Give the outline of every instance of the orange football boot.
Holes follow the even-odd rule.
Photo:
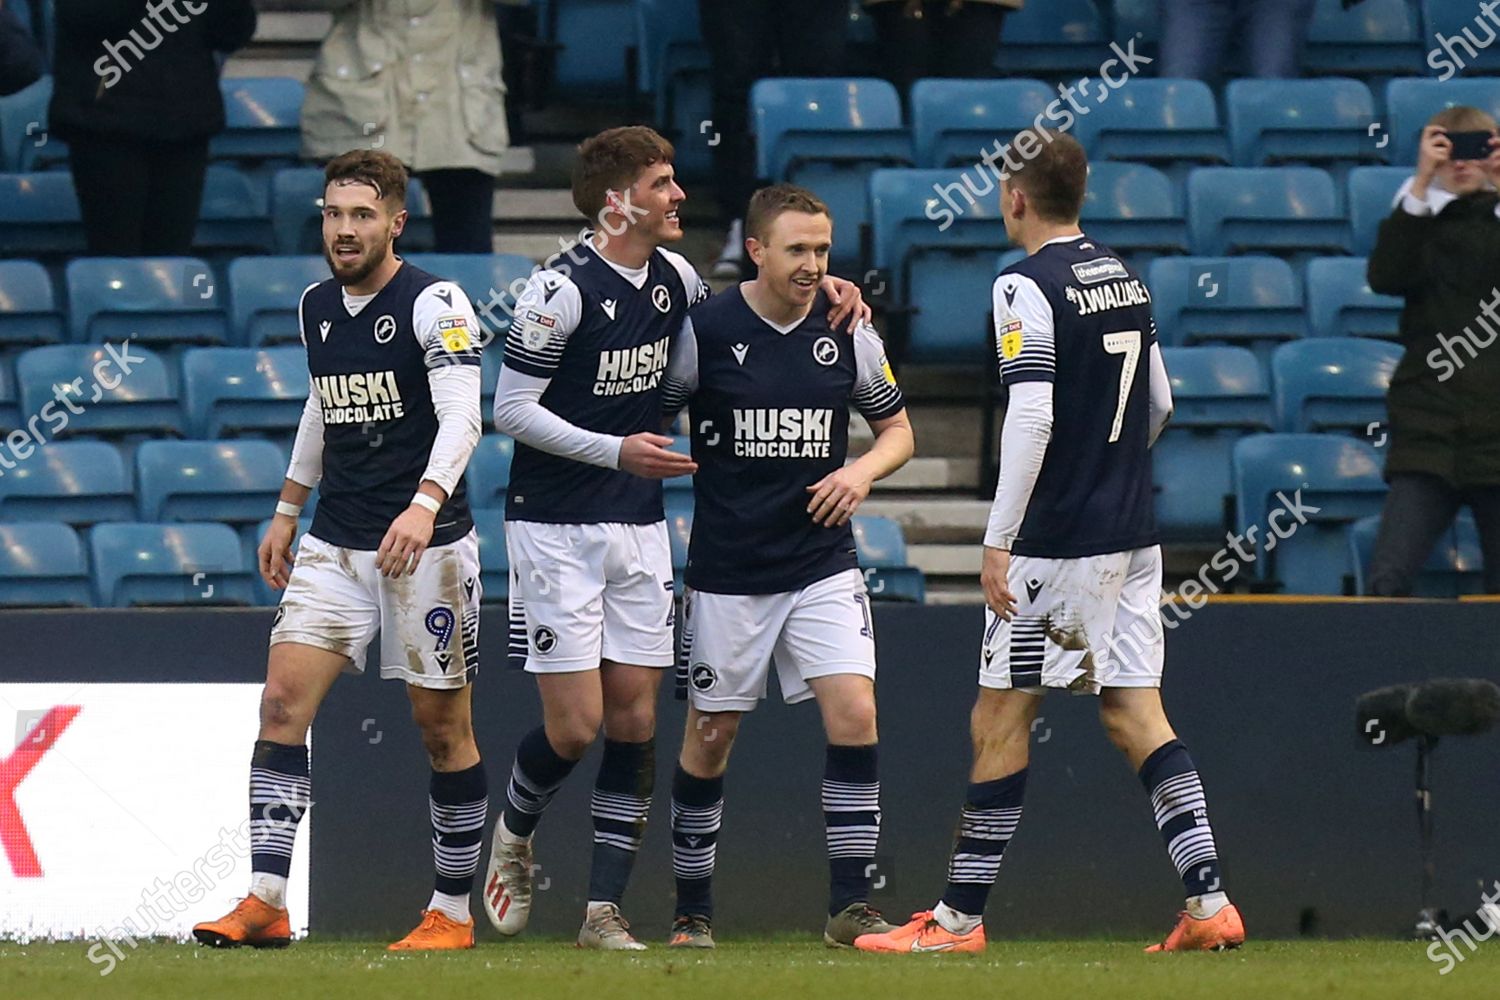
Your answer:
[[[288,911],[284,908],[276,908],[251,893],[240,901],[230,913],[216,921],[197,924],[193,929],[193,935],[200,944],[223,949],[246,945],[257,948],[280,948],[289,946],[291,939]]]
[[[967,934],[961,935],[950,933],[935,920],[931,910],[914,914],[910,922],[885,933],[860,935],[854,942],[854,947],[861,951],[891,953],[956,952],[976,953],[985,951],[986,941],[982,922]]]
[[[474,947],[474,922],[472,918],[461,924],[436,909],[424,910],[421,923],[404,938],[387,946],[390,951],[419,950],[460,950]]]
[[[1235,906],[1227,904],[1211,917],[1201,919],[1195,918],[1185,911],[1180,913],[1178,922],[1166,939],[1145,949],[1147,953],[1182,951],[1221,951],[1237,948],[1244,943],[1246,935],[1241,915]]]

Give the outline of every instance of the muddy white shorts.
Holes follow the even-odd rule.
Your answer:
[[[979,674],[979,686],[1000,689],[1029,689],[1062,688],[1091,695],[1107,687],[1160,687],[1163,669],[1163,636],[1160,610],[1162,567],[1160,546],[1072,559],[1048,559],[1017,555],[1012,558],[1008,582],[1018,601],[1018,613],[1007,623],[987,609]]]
[[[477,534],[472,532],[450,544],[426,548],[414,572],[394,579],[382,576],[377,567],[377,551],[341,548],[308,534],[299,539],[292,572],[276,613],[269,643],[293,642],[319,647],[349,657],[353,673],[363,672],[366,650],[378,630],[380,634],[380,676],[386,679],[401,679],[414,686],[438,689],[462,688],[478,671],[478,635],[481,592]]]
[[[648,524],[601,523],[577,524],[507,521],[505,529],[511,577],[509,655],[534,673],[557,673],[599,669],[601,659],[637,666],[663,668],[673,664],[674,595],[670,543],[665,521]]]
[[[684,598],[683,646],[679,666],[692,705],[702,712],[751,711],[766,694],[773,659],[784,701],[791,705],[814,697],[808,680],[836,674],[854,674],[874,678],[876,669],[873,631],[864,579],[859,569],[848,569],[794,591],[762,595],[735,595],[688,590]]]

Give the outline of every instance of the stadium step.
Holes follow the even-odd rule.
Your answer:
[[[937,457],[915,457],[902,468],[877,484],[877,490],[937,490],[972,489],[976,487],[978,474],[977,463],[971,460]]]
[[[946,544],[979,545],[989,516],[990,504],[986,501],[948,497],[897,497],[876,493],[861,506],[860,514],[890,517],[901,525],[908,544]]]

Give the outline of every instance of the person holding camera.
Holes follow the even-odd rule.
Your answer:
[[[1455,106],[1434,114],[1422,132],[1416,173],[1397,191],[1391,215],[1382,223],[1368,263],[1368,284],[1373,291],[1405,298],[1398,335],[1406,351],[1393,376],[1387,398],[1390,426],[1385,475],[1390,485],[1372,560],[1369,591],[1376,596],[1407,596],[1434,545],[1463,505],[1471,507],[1480,533],[1486,593],[1500,593],[1500,346],[1500,209],[1500,133],[1492,116],[1473,107]]]

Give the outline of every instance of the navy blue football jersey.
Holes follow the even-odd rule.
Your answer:
[[[875,330],[863,325],[850,334],[829,329],[826,298],[820,292],[808,317],[784,330],[757,315],[736,286],[693,308],[675,344],[662,401],[668,414],[690,407],[692,454],[699,467],[693,479],[695,506],[685,583],[696,590],[734,595],[789,592],[857,565],[852,528],[815,525],[808,511],[809,486],[846,464],[850,405],[870,420],[884,419],[899,413],[905,405]]]
[[[313,386],[320,400],[323,429],[322,478],[310,533],[332,545],[361,550],[377,550],[393,520],[407,509],[423,478],[438,429],[428,371],[448,365],[481,365],[481,347],[472,305],[457,286],[404,262],[389,282],[353,313],[346,303],[342,286],[333,278],[306,289],[299,306],[299,320]],[[468,534],[473,525],[462,476],[435,518],[431,545],[445,545]]]
[[[526,375],[550,380],[541,398],[542,406],[580,428],[621,437],[661,428],[661,379],[668,364],[670,339],[680,328],[689,306],[708,295],[707,287],[686,259],[659,247],[643,268],[631,270],[612,265],[585,239],[556,267],[535,272],[521,296],[507,338],[504,365]],[[516,441],[505,514],[509,520],[557,523],[653,523],[663,519],[662,482],[544,452]]]
[[[1135,549],[1156,543],[1149,436],[1149,356],[1156,334],[1147,287],[1113,252],[1083,235],[1055,239],[1001,273],[993,287],[996,345],[1002,377],[1007,385],[1037,380],[1054,382],[1054,421],[1043,463],[1012,552],[1046,558],[1070,558]]]

